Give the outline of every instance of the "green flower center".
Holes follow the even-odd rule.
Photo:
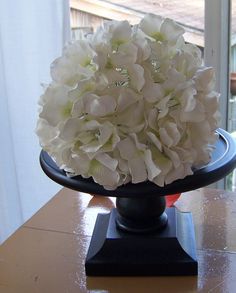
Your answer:
[[[71,112],[73,104],[73,103],[72,101],[68,101],[64,107],[62,109],[62,116],[65,118],[67,118],[71,116]]]
[[[155,39],[157,41],[163,42],[165,39],[164,35],[159,32],[156,32],[152,34],[151,37]]]

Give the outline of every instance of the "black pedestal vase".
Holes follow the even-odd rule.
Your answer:
[[[183,213],[174,208],[166,208],[164,195],[169,195],[199,188],[210,184],[222,178],[232,171],[236,165],[236,144],[232,137],[223,129],[216,130],[219,135],[211,161],[208,165],[194,171],[194,174],[165,186],[159,187],[150,182],[135,184],[129,183],[112,191],[106,190],[91,179],[85,179],[79,176],[73,177],[67,177],[64,171],[59,169],[46,152],[42,151],[40,157],[41,166],[45,173],[53,180],[62,185],[78,191],[105,196],[117,197],[116,204],[117,208],[112,210],[110,214],[98,214],[97,219],[85,263],[86,275],[98,276],[173,275],[196,275],[198,271],[195,243],[195,237],[191,213]]]
[[[85,266],[87,275],[104,275],[109,276],[124,275],[128,276],[147,275],[197,275],[197,261],[196,256],[194,232],[191,215],[190,213],[180,213],[174,208],[165,209],[165,197],[154,197],[137,198],[117,198],[117,209],[113,209],[110,214],[99,214],[96,222],[94,231],[87,256]]]

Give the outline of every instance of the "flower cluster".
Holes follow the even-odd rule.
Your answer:
[[[52,81],[46,88],[40,99],[40,112],[36,131],[43,149],[47,151],[60,167],[71,175],[80,175],[86,178],[92,177],[94,181],[108,189],[113,189],[128,182],[136,183],[150,180],[159,186],[163,186],[193,173],[192,169],[208,163],[217,137],[215,130],[218,126],[219,117],[218,104],[219,95],[214,90],[214,69],[202,66],[201,52],[195,45],[185,43],[183,36],[184,29],[172,20],[149,14],[144,17],[138,25],[132,26],[126,21],[113,21],[107,22],[93,34],[67,45],[64,49],[63,55],[54,61],[51,66]]]

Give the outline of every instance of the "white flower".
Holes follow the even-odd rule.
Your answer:
[[[155,40],[161,42],[166,41],[170,44],[172,45],[176,44],[177,41],[179,37],[183,35],[184,31],[184,29],[179,25],[172,20],[168,18],[164,19],[160,16],[159,16],[152,14],[148,14],[141,20],[140,25],[140,27],[143,32]]]
[[[132,179],[132,183],[137,183],[148,180],[152,181],[161,171],[155,164],[152,158],[152,154],[150,150],[145,148],[147,147],[143,144],[139,143],[135,134],[131,134],[130,136],[119,142],[117,146],[120,152],[120,154],[123,159],[128,161],[128,166]]]
[[[118,172],[117,171],[110,168],[103,164],[105,163],[103,161],[102,163],[95,159],[94,158],[91,162],[89,171],[89,175],[93,177],[94,181],[101,185],[102,185],[107,189],[111,189],[111,190],[116,188],[119,182],[120,176]]]
[[[110,190],[129,182],[135,183],[151,181],[160,187],[194,173],[193,169],[207,164],[210,160],[214,144],[217,138],[215,131],[219,124],[219,94],[214,91],[215,78],[213,69],[202,65],[201,51],[195,46],[184,42],[183,35],[184,29],[173,21],[148,13],[138,25],[132,26],[126,21],[108,21],[93,34],[66,46],[61,57],[57,58],[52,64],[51,69],[52,82],[47,86],[39,102],[40,108],[36,131],[41,145],[55,161],[59,167],[65,170],[69,176],[80,175],[85,178],[92,177],[94,181]]]
[[[161,142],[166,146],[169,148],[178,144],[181,137],[181,135],[178,129],[176,124],[172,122],[168,122],[162,127],[160,127],[159,133]]]
[[[82,114],[87,114],[92,115],[95,117],[102,117],[106,115],[112,114],[115,110],[117,105],[116,106],[116,101],[113,97],[108,95],[100,96],[90,93],[86,94],[80,99],[74,103],[73,111],[73,115],[75,116],[79,116]]]
[[[215,80],[215,76],[213,68],[207,67],[205,68],[199,68],[196,73],[194,77],[195,85],[197,90],[201,92],[207,93],[213,90],[214,90]]]
[[[138,47],[131,43],[126,43],[118,46],[118,49],[113,53],[111,53],[110,60],[110,62],[115,66],[119,66],[117,67],[124,66],[127,64],[134,64],[136,61],[137,59]]]
[[[154,82],[151,73],[148,69],[145,69],[144,74],[145,83],[142,89],[142,93],[145,100],[146,99],[149,103],[153,103],[158,101],[163,98],[165,94],[165,90],[162,84],[160,83]]]
[[[46,90],[44,94],[41,97],[41,98],[43,105],[42,110],[39,115],[39,117],[45,119],[50,125],[54,126],[58,125],[61,121],[65,120],[69,117],[70,117],[73,104],[73,99],[68,98],[68,95],[70,88],[66,86],[62,85],[51,84]]]
[[[139,29],[137,25],[132,29],[134,30],[133,35],[133,41],[135,45],[137,48],[137,63],[141,63],[149,58],[151,53],[151,49],[148,40],[145,39],[145,36],[143,32]]]
[[[40,144],[44,150],[45,149],[47,151],[52,152],[53,148],[52,149],[53,142],[57,137],[58,136],[58,132],[57,128],[54,127],[49,124],[46,120],[39,118],[37,122],[36,130],[36,134],[37,134],[39,138]]]
[[[94,70],[95,70],[94,65],[92,61],[95,54],[88,42],[89,41],[83,40],[79,40],[72,44],[68,44],[68,46],[64,49],[64,53],[62,57],[60,57],[53,62],[51,66],[51,71],[52,79],[56,82],[67,85],[72,86],[76,84],[79,79],[88,77],[92,75]]]
[[[145,127],[146,123],[145,117],[144,114],[144,104],[142,100],[140,101],[135,102],[137,103],[133,103],[123,111],[119,113],[117,113],[117,117],[115,117],[115,121],[118,127],[122,134],[131,133],[135,132],[136,133],[140,131]]]
[[[86,121],[86,119],[72,118],[67,120],[67,121],[61,129],[60,136],[61,139],[67,142],[73,143],[74,152],[76,153],[77,150],[82,151],[86,154],[92,159],[96,154],[103,152],[108,152],[113,150],[120,139],[117,133],[116,129],[111,123],[107,121],[103,123],[100,123],[95,120]]]
[[[111,22],[106,22],[104,26],[105,26],[105,30],[109,35],[110,40],[109,40],[114,48],[126,43],[127,43],[130,41],[132,32],[132,29],[128,21],[113,21]]]

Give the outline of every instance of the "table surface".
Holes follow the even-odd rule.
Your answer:
[[[235,292],[236,284],[236,193],[204,188],[182,194],[175,206],[182,211],[192,211],[196,236],[197,251],[199,264],[199,276],[175,277],[85,277],[84,262],[97,214],[107,212],[115,205],[115,199],[103,197],[93,197],[87,194],[78,192],[63,188],[56,196],[0,246],[0,293],[51,293],[108,292],[137,293],[162,292],[166,293],[173,292]]]

